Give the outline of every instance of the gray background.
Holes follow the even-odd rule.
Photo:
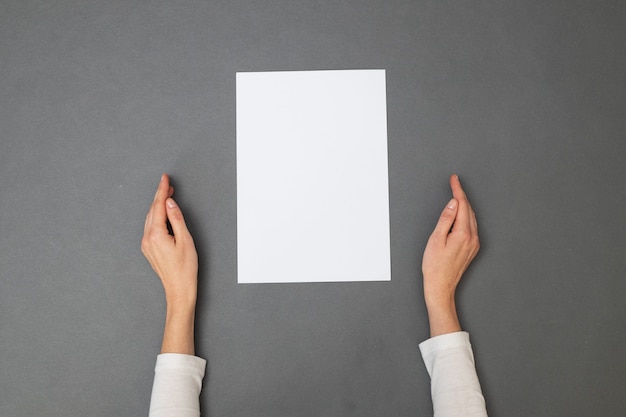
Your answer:
[[[196,352],[209,360],[201,402],[204,416],[431,416],[428,378],[416,345],[428,336],[420,273],[421,254],[430,231],[449,196],[447,176],[458,171],[479,216],[482,249],[458,291],[462,325],[471,333],[480,377],[491,416],[622,416],[626,407],[626,314],[625,117],[626,103],[626,8],[621,1],[305,1],[2,1],[0,5],[0,416],[134,416],[147,414],[155,357],[159,350],[165,309],[161,286],[139,250],[144,218],[162,171],[171,173],[201,257]],[[383,283],[236,285],[235,71],[384,68],[387,72],[392,281]]]

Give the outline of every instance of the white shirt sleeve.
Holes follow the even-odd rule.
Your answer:
[[[475,368],[474,359],[468,332],[456,332],[431,338],[419,345],[427,370],[431,378],[431,392],[435,417],[487,417],[485,405]],[[200,416],[199,400],[206,364],[204,359],[194,356],[182,354],[168,353],[158,355],[155,370],[155,375],[150,406],[150,417],[196,417]]]
[[[437,336],[422,342],[419,346],[428,372],[431,378],[431,393],[435,417],[486,417],[487,413],[484,399],[476,372],[473,353],[469,339],[469,333],[461,331]]]
[[[198,417],[200,413],[199,400],[206,364],[204,359],[191,355],[172,353],[158,354],[155,369],[155,375],[152,392],[149,417]]]

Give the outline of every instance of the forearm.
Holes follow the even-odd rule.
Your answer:
[[[195,355],[194,340],[195,308],[195,302],[177,303],[172,303],[168,302],[165,325],[162,344],[161,353],[179,353],[191,355]]]

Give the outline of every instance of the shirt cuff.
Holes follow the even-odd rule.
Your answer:
[[[206,366],[206,360],[192,355],[173,353],[165,353],[158,355],[155,367],[155,373],[150,408],[150,417],[196,417],[200,416],[199,398]]]
[[[419,347],[428,372],[431,378],[433,377],[433,370],[438,362],[449,363],[448,358],[453,358],[455,362],[461,360],[473,368],[474,364],[474,360],[468,332],[460,331],[433,337],[421,343]]]
[[[170,369],[183,371],[185,370],[190,371],[196,375],[200,374],[201,379],[204,375],[206,364],[206,360],[196,356],[186,354],[174,353],[163,353],[158,355],[155,367],[155,371],[165,370]]]
[[[459,331],[433,337],[419,344],[419,347],[423,357],[428,356],[435,352],[447,349],[461,347],[466,347],[470,346],[469,333],[464,331]]]

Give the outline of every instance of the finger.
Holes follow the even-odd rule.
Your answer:
[[[469,228],[472,235],[477,236],[478,234],[478,228],[476,215],[471,204],[467,198],[466,196],[466,200],[469,213]]]
[[[170,187],[169,182],[169,178],[167,174],[163,174],[160,182],[150,211],[152,215],[151,223],[153,227],[161,227],[166,228],[166,223],[167,217],[165,205],[165,201],[168,197],[169,189]]]
[[[459,206],[456,219],[452,231],[458,231],[470,233],[471,232],[470,225],[471,207],[464,191],[461,185],[458,175],[455,174],[450,177],[450,184],[454,198],[458,199]]]
[[[457,200],[453,198],[446,206],[441,214],[437,224],[431,236],[445,241],[449,233],[451,228],[455,222],[457,215],[459,205]]]
[[[168,175],[164,173],[161,177],[154,197],[153,203],[156,201],[164,201],[167,197],[171,187],[173,191],[173,188],[170,184],[170,180]]]
[[[478,230],[477,219],[474,211],[472,209],[471,214],[470,225],[470,229],[473,235],[477,236],[478,234]]]
[[[152,224],[153,215],[154,207],[154,201],[153,201],[146,216],[146,217],[144,225],[144,234],[146,234]]]
[[[154,226],[158,228],[166,228],[166,213],[164,205],[165,198],[169,197],[173,192],[173,188],[169,184],[169,178],[167,174],[163,174],[160,181],[152,203],[146,217],[146,220],[144,226],[144,234],[147,234],[150,228]],[[167,197],[163,197],[164,190],[167,190]],[[156,215],[156,221],[154,220]]]
[[[459,200],[463,199],[467,199],[467,197],[464,191],[460,182],[459,176],[457,174],[453,174],[450,178],[450,184],[454,198],[458,199]]]
[[[152,215],[152,205],[146,216],[145,222],[144,225],[144,234],[147,233],[148,230],[150,225],[151,225]]]
[[[172,198],[168,198],[166,202],[167,212],[167,216],[169,220],[175,237],[179,238],[183,236],[190,235],[186,225],[182,212],[180,208],[177,204]]]

